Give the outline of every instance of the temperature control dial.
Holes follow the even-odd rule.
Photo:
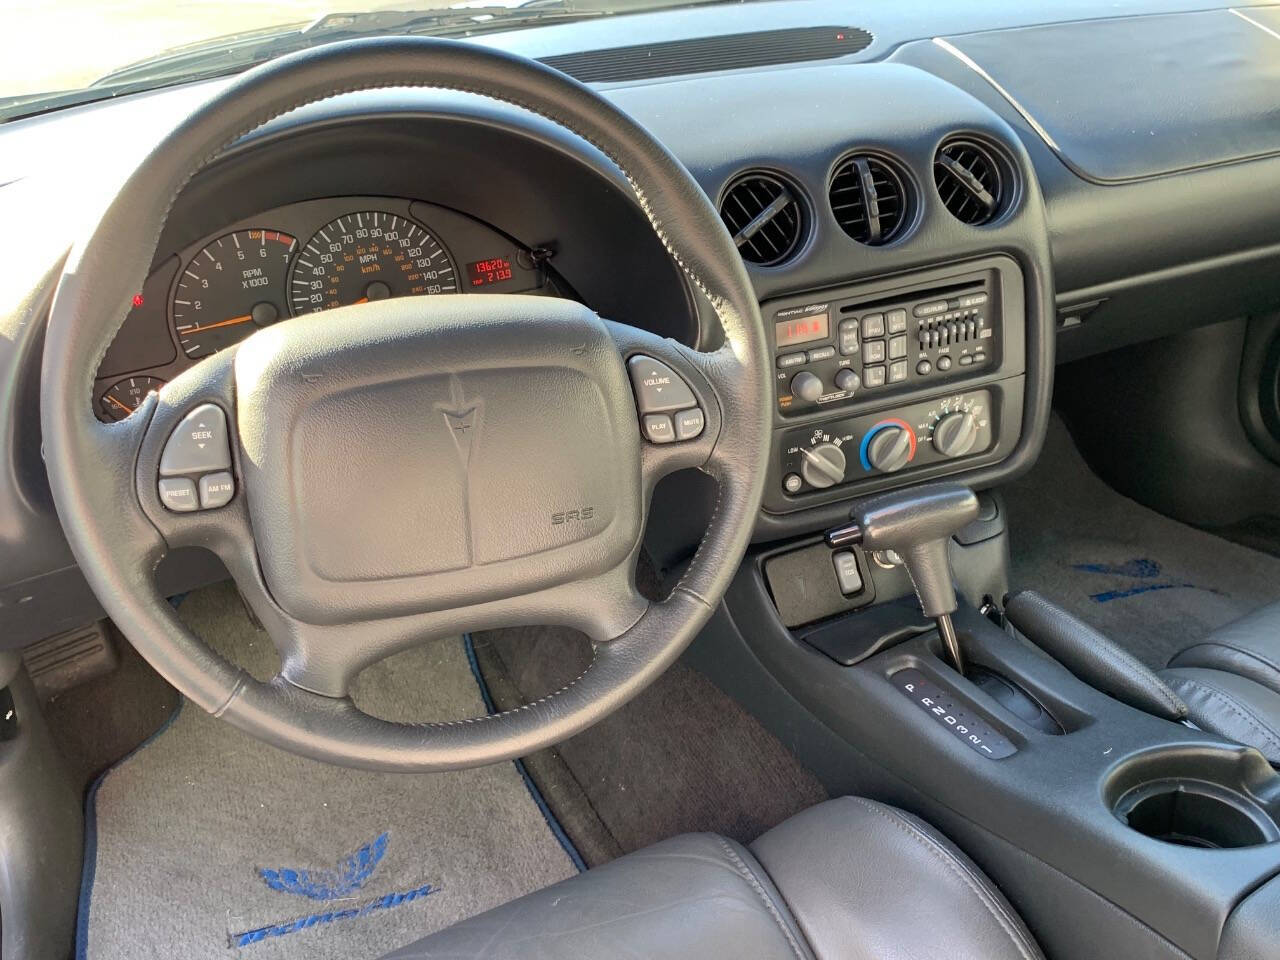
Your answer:
[[[815,488],[825,489],[843,481],[847,464],[844,452],[835,443],[822,443],[812,449],[806,448],[801,449],[803,460],[801,467],[801,473],[805,481]]]
[[[916,440],[914,434],[904,422],[894,420],[882,422],[874,426],[864,438],[862,446],[862,458],[867,469],[890,473],[900,470],[912,460],[916,452]]]
[[[954,458],[963,456],[971,451],[975,445],[979,434],[979,425],[976,417],[971,411],[957,411],[945,415],[937,423],[933,430],[932,439],[935,449],[945,457]]]

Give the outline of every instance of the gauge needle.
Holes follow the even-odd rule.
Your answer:
[[[134,409],[129,407],[113,396],[109,395],[105,395],[105,399],[114,404],[128,415],[131,415],[134,411]]]
[[[202,326],[198,325],[181,331],[185,334],[189,334],[201,332],[212,329],[248,322],[252,320],[252,316],[248,314]]]

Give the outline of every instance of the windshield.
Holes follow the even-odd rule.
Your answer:
[[[409,33],[456,37],[663,7],[696,5],[709,0],[471,0],[413,4],[391,0],[338,0],[340,6],[315,0],[153,0],[126,2],[115,0],[0,0],[6,29],[0,35],[0,121],[94,100],[199,78],[230,74],[290,51],[357,36]]]

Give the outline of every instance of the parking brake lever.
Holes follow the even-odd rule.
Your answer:
[[[948,539],[955,533],[975,520],[979,512],[977,496],[965,486],[953,483],[939,483],[873,496],[857,501],[851,510],[849,523],[828,530],[825,535],[826,543],[834,548],[858,544],[869,550],[892,550],[902,558],[924,613],[936,621],[949,660],[958,673],[964,675],[964,661],[951,616],[958,607],[948,551]]]

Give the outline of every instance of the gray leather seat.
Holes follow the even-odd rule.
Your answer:
[[[601,958],[632,957],[692,958],[909,960],[944,956],[951,960],[1040,960],[1042,954],[1004,897],[965,855],[924,822],[892,807],[848,796],[813,807],[764,834],[748,848],[715,834],[691,834],[670,839],[468,920],[390,955],[397,960],[412,958]]]
[[[1280,766],[1280,603],[1274,603],[1223,627],[1174,656],[1160,676],[1187,703],[1189,719],[1199,727],[1257,748],[1272,764]]]

